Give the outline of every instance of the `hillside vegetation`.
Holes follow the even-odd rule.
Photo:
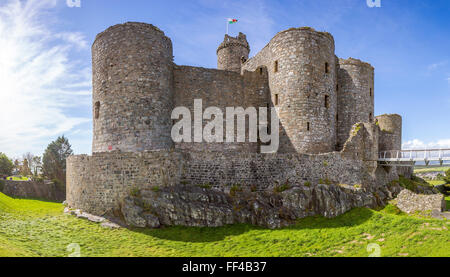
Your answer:
[[[428,219],[424,219],[403,215],[398,209],[391,205],[380,211],[365,209],[356,209],[335,219],[311,218],[300,220],[297,225],[279,230],[271,230],[245,225],[239,225],[216,228],[197,228],[175,227],[153,230],[105,229],[98,224],[89,222],[63,213],[63,208],[61,204],[32,200],[13,199],[0,193],[0,256],[68,256],[73,250],[67,248],[72,244],[79,245],[81,256],[224,256],[230,257],[244,256],[357,256],[368,257],[367,247],[374,242],[380,246],[381,256],[403,257],[408,256],[450,256],[450,222]]]

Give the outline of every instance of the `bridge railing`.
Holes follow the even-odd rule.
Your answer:
[[[450,161],[450,149],[427,149],[425,150],[397,150],[383,151],[379,153],[379,160],[382,161],[441,161]]]

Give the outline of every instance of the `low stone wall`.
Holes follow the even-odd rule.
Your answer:
[[[399,176],[394,172],[387,172],[381,170],[375,174],[368,171],[367,162],[346,158],[345,153],[337,152],[318,155],[294,154],[254,154],[250,153],[232,154],[227,154],[219,152],[194,152],[186,153],[179,150],[135,153],[112,152],[108,153],[96,153],[92,156],[82,155],[69,157],[67,161],[67,201],[70,207],[75,208],[98,215],[114,212],[120,209],[121,201],[134,191],[148,189],[154,186],[170,186],[183,184],[200,185],[207,185],[224,192],[229,192],[233,186],[240,186],[258,191],[271,190],[276,186],[285,185],[303,185],[334,184],[358,185],[358,187],[369,187],[379,185],[376,181],[376,177],[382,179],[384,185]]]
[[[118,152],[102,153],[95,153],[91,156],[86,155],[72,156],[67,159],[67,201],[70,206],[93,214],[100,215],[117,210],[120,204],[119,201],[136,189],[148,188],[155,185],[173,185],[179,183],[181,174],[183,156],[181,153],[172,151],[155,151],[153,152],[129,153]]]
[[[49,182],[45,183],[41,183],[32,181],[12,181],[6,180],[2,192],[7,195],[13,197],[24,198],[41,199],[58,202],[63,202],[66,197],[66,193],[64,187],[60,187],[53,183]]]
[[[193,185],[200,184],[210,184],[218,188],[224,188],[236,185],[254,186],[259,190],[264,190],[271,186],[287,184],[293,185],[328,183],[348,184],[351,185],[367,183],[370,177],[362,161],[347,159],[342,157],[341,153],[337,152],[318,155],[294,154],[251,154],[247,153],[235,154],[211,153],[190,153],[185,168],[183,179]]]

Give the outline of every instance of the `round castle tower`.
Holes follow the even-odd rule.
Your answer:
[[[350,58],[346,60],[340,58],[339,63],[337,94],[338,95],[337,134],[337,149],[340,151],[348,138],[353,125],[360,122],[373,122],[374,116],[374,68],[369,64],[356,59]]]
[[[217,50],[218,62],[218,66],[217,66],[219,70],[224,70],[238,72],[240,73],[242,64],[247,61],[250,52],[250,48],[246,38],[246,34],[241,33],[236,37],[232,37],[226,34],[224,40],[220,45]]]
[[[96,39],[92,47],[93,63],[93,110],[94,120],[93,153],[119,150],[125,152],[137,152],[149,150],[168,149],[173,147],[171,132],[172,122],[170,116],[173,104],[173,90],[172,86],[173,76],[173,58],[171,41],[163,32],[153,25],[142,23],[127,22],[128,23],[116,25],[97,35]]]
[[[280,122],[280,153],[298,152],[315,154],[335,151],[336,140],[336,121],[337,106],[336,83],[336,63],[334,38],[328,33],[318,32],[311,28],[294,28],[278,33],[269,44],[270,52],[268,66],[270,73],[269,78],[272,96],[272,103],[277,109]]]
[[[379,151],[400,150],[402,149],[402,117],[397,114],[387,114],[385,115],[381,115],[376,117],[380,130],[381,130],[379,142]]]

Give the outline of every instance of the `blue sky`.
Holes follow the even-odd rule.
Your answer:
[[[256,54],[278,32],[291,27],[310,26],[318,30],[331,32],[336,42],[336,54],[342,58],[355,57],[371,63],[375,68],[375,114],[400,113],[404,120],[403,139],[405,148],[450,147],[450,126],[448,113],[450,106],[450,0],[381,0],[381,8],[369,8],[364,0],[287,0],[283,1],[261,0],[233,1],[225,0],[154,1],[144,0],[81,0],[81,7],[68,7],[66,0],[0,0],[0,151],[16,157],[28,151],[40,155],[50,141],[63,134],[69,138],[77,154],[91,152],[92,129],[91,112],[91,60],[90,47],[96,34],[112,25],[129,21],[139,21],[155,24],[173,40],[175,61],[178,64],[216,68],[216,48],[223,39],[226,28],[225,18],[231,17],[239,19],[239,23],[230,27],[230,34],[235,35],[240,31],[246,33],[251,47],[251,55]]]

